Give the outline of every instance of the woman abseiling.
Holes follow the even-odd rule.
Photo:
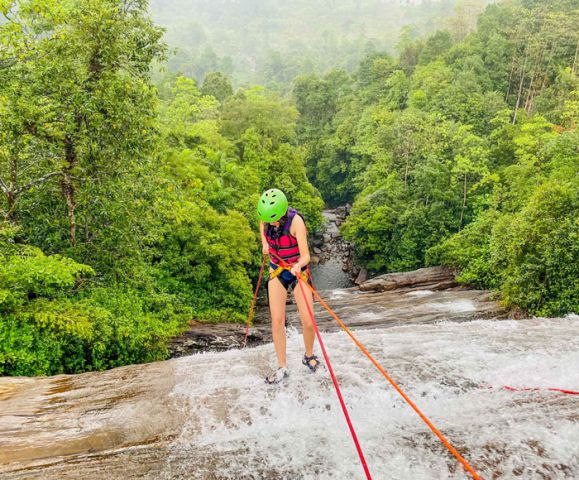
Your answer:
[[[284,193],[277,189],[270,189],[263,193],[258,202],[257,209],[260,220],[260,229],[263,253],[269,255],[271,250],[269,271],[270,279],[267,286],[272,326],[272,334],[277,357],[278,368],[265,378],[266,383],[278,383],[287,378],[289,374],[286,363],[285,309],[288,292],[293,290],[294,297],[302,323],[305,352],[302,363],[314,373],[320,365],[320,361],[313,351],[315,332],[312,321],[309,315],[307,302],[313,312],[313,300],[311,291],[298,284],[297,275],[306,270],[310,260],[305,221],[302,215],[296,210],[290,207]],[[305,297],[299,292],[299,288],[304,288]],[[290,266],[290,270],[280,268],[280,266]]]

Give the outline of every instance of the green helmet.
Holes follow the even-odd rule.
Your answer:
[[[270,223],[277,221],[287,213],[288,207],[288,202],[284,193],[277,189],[269,189],[263,193],[258,202],[257,206],[257,210],[259,217],[263,222]]]

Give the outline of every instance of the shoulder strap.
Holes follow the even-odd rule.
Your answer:
[[[295,209],[291,207],[288,208],[287,221],[285,222],[284,229],[284,233],[288,233],[290,229],[293,220],[296,215],[299,215],[305,223],[305,219],[302,214]]]

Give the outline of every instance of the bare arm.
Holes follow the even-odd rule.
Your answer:
[[[309,264],[310,260],[310,256],[308,244],[307,239],[307,230],[304,222],[302,218],[298,215],[293,218],[291,229],[294,230],[295,228],[295,233],[291,233],[296,237],[300,253],[300,256],[297,263],[292,267],[292,272],[294,275],[300,272],[301,268]]]
[[[262,250],[263,254],[268,254],[269,252],[269,245],[266,239],[264,231],[264,223],[260,222],[259,226],[260,232],[260,236],[262,243]]]

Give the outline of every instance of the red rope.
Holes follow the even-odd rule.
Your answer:
[[[302,285],[303,280],[298,277],[300,290],[312,321],[315,331],[317,337],[333,383],[344,415],[354,442],[357,451],[367,479],[371,480],[371,475],[351,420],[340,390],[339,385],[334,373],[320,333],[314,318],[312,310],[309,303],[306,298],[304,289]]]
[[[244,347],[247,346],[247,341],[249,333],[250,326],[254,311],[256,301],[260,286],[261,280],[263,275],[267,257],[264,253],[256,288],[254,294],[250,311],[248,317],[246,327],[244,342]]]
[[[488,386],[485,388],[491,389],[495,389],[497,388],[510,391],[549,391],[561,393],[569,395],[579,395],[579,391],[576,391],[565,389],[549,387],[518,387],[506,386],[498,387]]]
[[[432,423],[412,401],[398,385],[372,356],[368,351],[357,339],[352,333],[319,295],[317,291],[308,285],[312,292],[321,304],[361,350],[388,381],[404,399],[407,403],[419,416],[446,447],[472,476],[476,480],[480,480],[480,476],[476,472],[452,445]]]
[[[356,338],[320,296],[313,286],[306,283],[306,285],[312,292],[315,297],[352,339],[356,344],[391,384],[418,415],[472,476],[475,479],[481,479],[478,475],[468,463],[409,398]],[[532,388],[517,388],[509,386],[504,386],[499,388],[511,391],[550,391],[573,395],[579,395],[579,392],[565,389],[547,387],[543,388],[536,387]],[[302,284],[303,280],[299,278],[300,289],[305,301],[314,324],[314,327],[331,374],[333,381],[335,378],[324,347],[310,307],[306,300]],[[358,449],[359,444],[352,427],[344,404],[343,406],[344,412],[348,421],[355,442]],[[269,253],[281,260],[281,265],[288,268],[280,257],[272,252]],[[337,386],[337,381],[334,383],[341,401],[341,395]],[[364,466],[365,464],[360,448],[359,453]],[[308,275],[311,282],[311,275],[308,267]],[[491,386],[486,388],[495,388]],[[370,473],[365,469],[368,475]]]

